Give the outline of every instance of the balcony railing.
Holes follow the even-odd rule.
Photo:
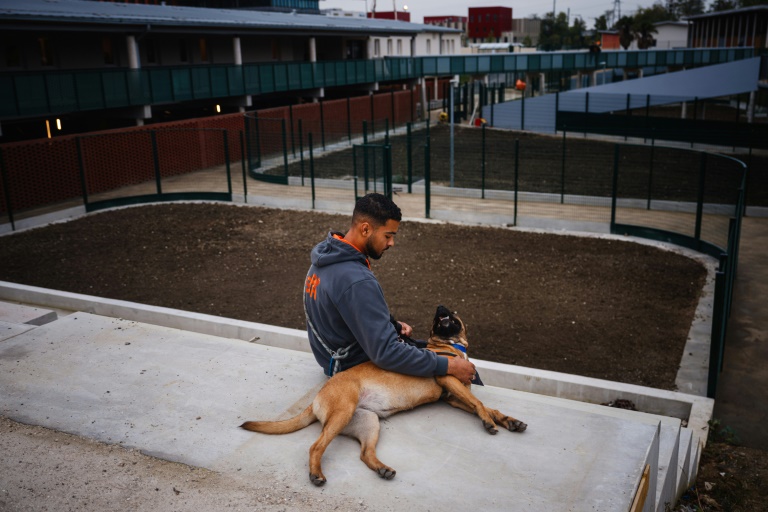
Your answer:
[[[19,72],[0,74],[0,120],[62,113],[252,95],[404,80],[424,77],[469,74],[561,71],[589,71],[601,68],[624,68],[680,66],[693,67],[733,61],[753,57],[753,48],[724,48],[629,51],[606,51],[599,55],[577,52],[388,58],[372,60],[344,60],[340,61],[269,63],[146,68],[134,70],[127,69]]]

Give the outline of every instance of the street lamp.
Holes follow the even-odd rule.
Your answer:
[[[606,71],[606,61],[603,61],[599,64],[603,67],[602,78],[603,85],[605,85],[606,81],[605,75]]]

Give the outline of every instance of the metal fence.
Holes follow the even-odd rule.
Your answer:
[[[88,211],[129,204],[185,199],[232,200],[231,151],[235,149],[235,161],[240,159],[236,153],[241,141],[231,141],[226,129],[187,129],[147,130],[67,137],[26,144],[13,144],[0,147],[0,223],[7,223],[13,231],[18,220],[57,210],[82,206]]]
[[[287,195],[289,188],[311,198],[312,208],[330,193],[350,203],[369,190],[395,195],[406,216],[513,226],[621,233],[667,241],[708,254],[719,260],[710,363],[710,397],[714,392],[720,367],[737,260],[741,220],[745,207],[747,166],[738,156],[717,154],[684,147],[660,146],[654,139],[643,145],[587,137],[580,131],[549,135],[476,127],[411,122],[391,124],[387,117],[352,125],[263,118],[247,115],[245,129],[234,137],[231,130],[144,130],[79,137],[0,148],[0,212],[13,227],[15,213],[32,214],[24,205],[32,194],[50,198],[44,207],[57,210],[66,204],[83,204],[89,209],[138,202],[184,198],[233,199],[232,162],[241,161],[243,198],[247,202],[249,195]],[[40,174],[17,171],[17,163],[30,158],[39,162]],[[63,145],[52,153],[51,144]],[[35,168],[26,161],[23,169]]]

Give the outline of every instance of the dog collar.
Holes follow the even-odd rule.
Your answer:
[[[459,344],[452,344],[453,347],[457,349],[466,354],[466,349],[463,345]]]

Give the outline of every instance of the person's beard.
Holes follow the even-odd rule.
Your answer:
[[[366,255],[370,258],[374,260],[377,260],[381,258],[383,254],[383,250],[382,252],[377,252],[373,246],[371,242],[371,240],[367,240],[366,243],[365,250],[366,248]]]

